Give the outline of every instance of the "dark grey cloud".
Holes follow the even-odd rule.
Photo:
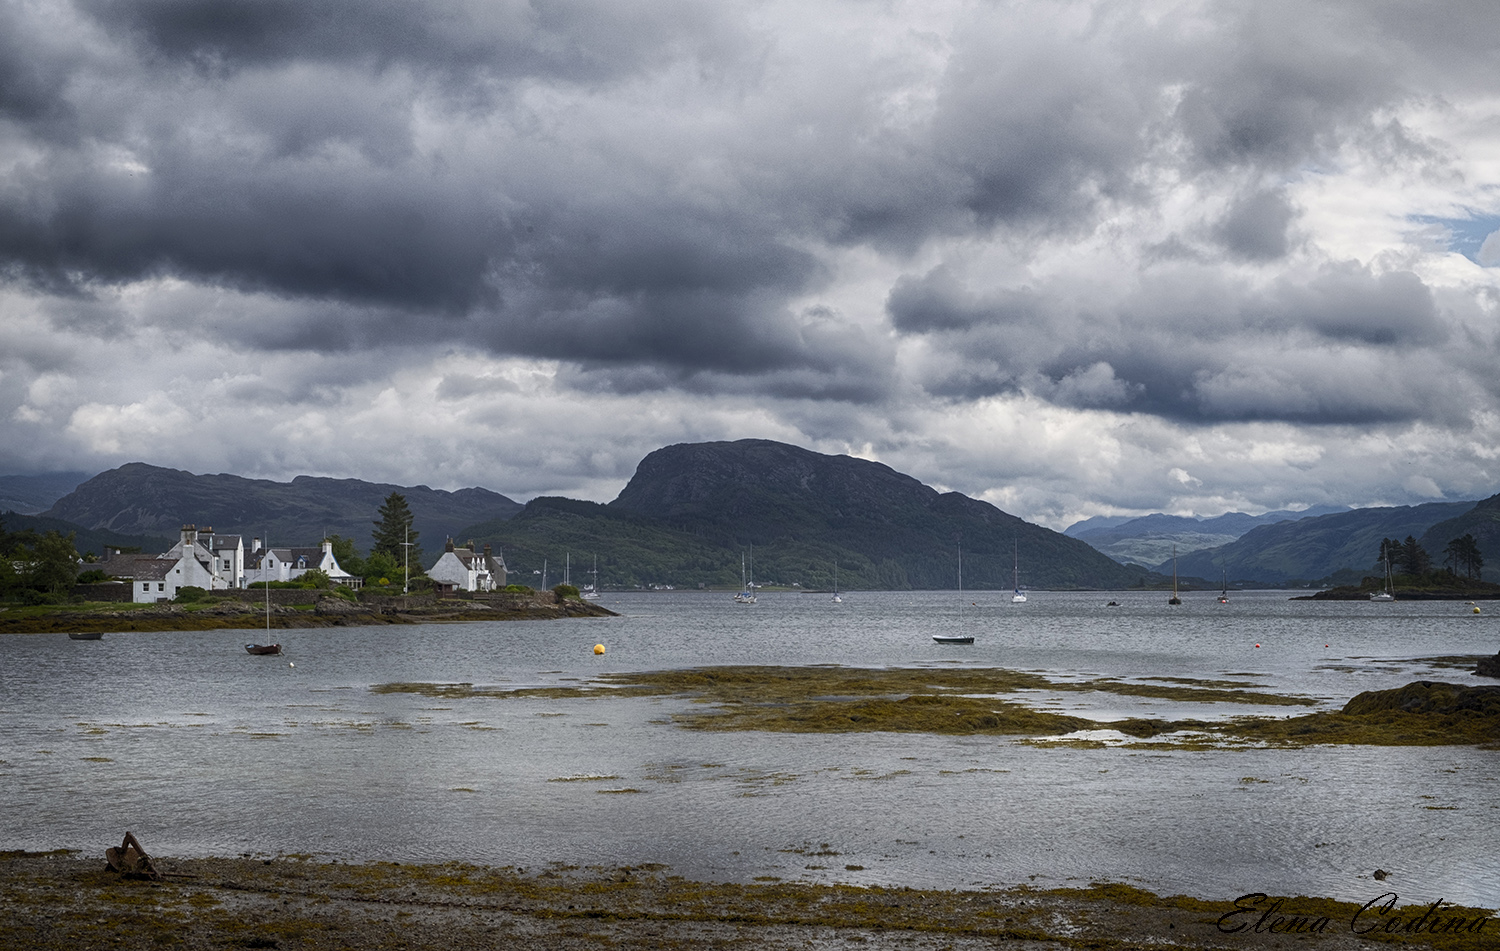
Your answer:
[[[291,63],[332,62],[386,69],[400,67],[442,75],[446,82],[472,88],[486,80],[536,77],[598,83],[661,65],[664,55],[679,56],[686,52],[728,53],[727,37],[717,33],[715,7],[672,0],[619,4],[590,0],[536,0],[527,3],[444,0],[416,3],[399,0],[210,0],[83,0],[81,5],[108,30],[125,33],[153,58],[218,74]]]
[[[962,330],[984,325],[1000,327],[1034,325],[1042,310],[1042,304],[1028,288],[1013,289],[982,297],[966,288],[956,274],[946,266],[939,266],[920,278],[905,276],[896,280],[885,305],[895,327],[904,334]]]
[[[1429,286],[1410,272],[1378,273],[1350,263],[1327,266],[1310,275],[1285,276],[1265,289],[1225,280],[1196,267],[1158,274],[1121,300],[1069,311],[1059,304],[1069,296],[1064,288],[1041,287],[974,295],[943,270],[899,285],[887,302],[896,326],[925,340],[943,357],[932,362],[925,384],[931,393],[950,399],[973,399],[1001,392],[1030,391],[1066,406],[1120,408],[1196,424],[1254,420],[1283,420],[1319,424],[1389,423],[1451,415],[1453,390],[1431,378],[1444,358],[1432,349],[1446,342],[1448,332]],[[1019,295],[1033,306],[1015,307]]]
[[[1288,166],[1333,148],[1345,126],[1369,123],[1371,111],[1401,93],[1401,51],[1394,49],[1379,20],[1359,4],[1329,3],[1274,2],[1228,6],[1234,12],[1222,21],[1222,31],[1209,39],[1192,61],[1193,73],[1186,80],[1175,119],[1201,161],[1214,165]]]
[[[1262,189],[1241,197],[1234,203],[1215,229],[1215,236],[1232,255],[1243,260],[1258,261],[1270,261],[1283,256],[1288,250],[1288,227],[1295,214],[1284,194],[1278,191]]]

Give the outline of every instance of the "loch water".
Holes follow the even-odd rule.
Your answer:
[[[1239,680],[1336,709],[1356,693],[1423,680],[1486,682],[1445,659],[1500,650],[1500,608],[1449,602],[1317,602],[1289,600],[1287,592],[1189,593],[1173,608],[1162,593],[1032,592],[1024,605],[991,592],[851,592],[837,605],[825,594],[767,593],[747,607],[716,591],[604,594],[619,618],[275,631],[282,657],[250,657],[242,646],[260,631],[108,633],[98,642],[70,641],[64,634],[0,636],[0,849],[101,851],[130,829],[157,855],[305,854],[344,860],[463,861],[506,866],[661,864],[688,878],[786,880],[947,888],[1125,882],[1162,893],[1225,899],[1251,892],[1321,895],[1362,902],[1393,890],[1405,901],[1500,905],[1500,751],[1466,747],[1317,746],[1301,749],[1044,748],[1010,737],[891,734],[699,733],[673,724],[672,714],[695,708],[688,698],[447,698],[371,691],[376,684],[411,682],[513,687],[579,684],[605,672],[748,664],[1015,668],[1062,680]],[[1094,719],[1303,715],[1309,708],[1187,703],[1096,692],[1035,692],[1009,698]],[[932,633],[973,633],[974,645],[936,645]]]

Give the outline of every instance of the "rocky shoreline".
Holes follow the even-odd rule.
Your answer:
[[[162,881],[126,877],[106,869],[102,851],[97,859],[71,853],[0,852],[0,943],[36,951],[104,947],[204,949],[238,948],[451,951],[455,948],[599,949],[746,949],[750,951],[843,946],[910,951],[1013,949],[1278,948],[1289,938],[1309,940],[1326,951],[1372,947],[1376,940],[1395,940],[1409,947],[1486,948],[1500,932],[1500,920],[1485,909],[1390,907],[1304,897],[1228,896],[1220,900],[1160,896],[1123,884],[1105,884],[1046,891],[1023,887],[947,891],[780,882],[721,883],[686,880],[659,866],[500,868],[460,865],[349,864],[301,856],[152,859]],[[1368,890],[1373,901],[1401,890],[1372,868]],[[1385,935],[1384,925],[1416,922],[1427,911],[1421,926]]]
[[[159,604],[130,609],[98,608],[84,611],[50,610],[44,613],[0,609],[0,633],[125,632],[238,629],[288,629],[397,624],[447,623],[616,616],[614,612],[595,603],[572,599],[558,599],[548,592],[533,594],[507,594],[484,600],[436,599],[429,597],[391,598],[379,603],[357,603],[325,592],[305,606],[271,605],[268,612],[264,605],[236,599],[224,599],[205,604]]]
[[[1428,589],[1397,588],[1392,591],[1396,601],[1461,601],[1500,600],[1500,585],[1486,583],[1482,586],[1447,589]],[[1343,601],[1368,601],[1376,589],[1351,586],[1341,586],[1320,591],[1307,595],[1294,596],[1288,600]]]

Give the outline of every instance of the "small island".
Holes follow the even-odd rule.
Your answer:
[[[1451,541],[1443,552],[1444,560],[1442,566],[1434,567],[1430,556],[1414,537],[1409,536],[1404,540],[1382,539],[1376,564],[1382,575],[1365,576],[1358,585],[1340,585],[1292,600],[1448,600],[1471,601],[1500,599],[1500,584],[1481,580],[1484,557],[1471,533]]]

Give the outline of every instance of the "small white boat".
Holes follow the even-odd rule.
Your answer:
[[[1020,591],[1019,583],[1018,548],[1013,541],[1014,568],[1013,577],[1013,583],[1014,593],[1012,599],[1012,603],[1023,603],[1027,601],[1027,596]]]
[[[842,603],[843,599],[839,596],[838,589],[837,562],[835,560],[833,575],[833,593],[830,601],[833,603]]]
[[[738,604],[756,604],[756,597],[753,590],[753,553],[751,564],[750,574],[748,580],[746,576],[745,557],[742,552],[742,591],[733,596],[733,601]]]
[[[1383,591],[1374,593],[1370,597],[1370,601],[1384,602],[1388,602],[1396,600],[1391,590],[1391,578],[1389,562],[1388,556],[1385,561],[1385,587]]]
[[[580,595],[583,600],[598,600],[600,596],[598,589],[598,579],[597,554],[594,557],[594,566],[591,572],[593,579],[591,583],[585,586]]]

